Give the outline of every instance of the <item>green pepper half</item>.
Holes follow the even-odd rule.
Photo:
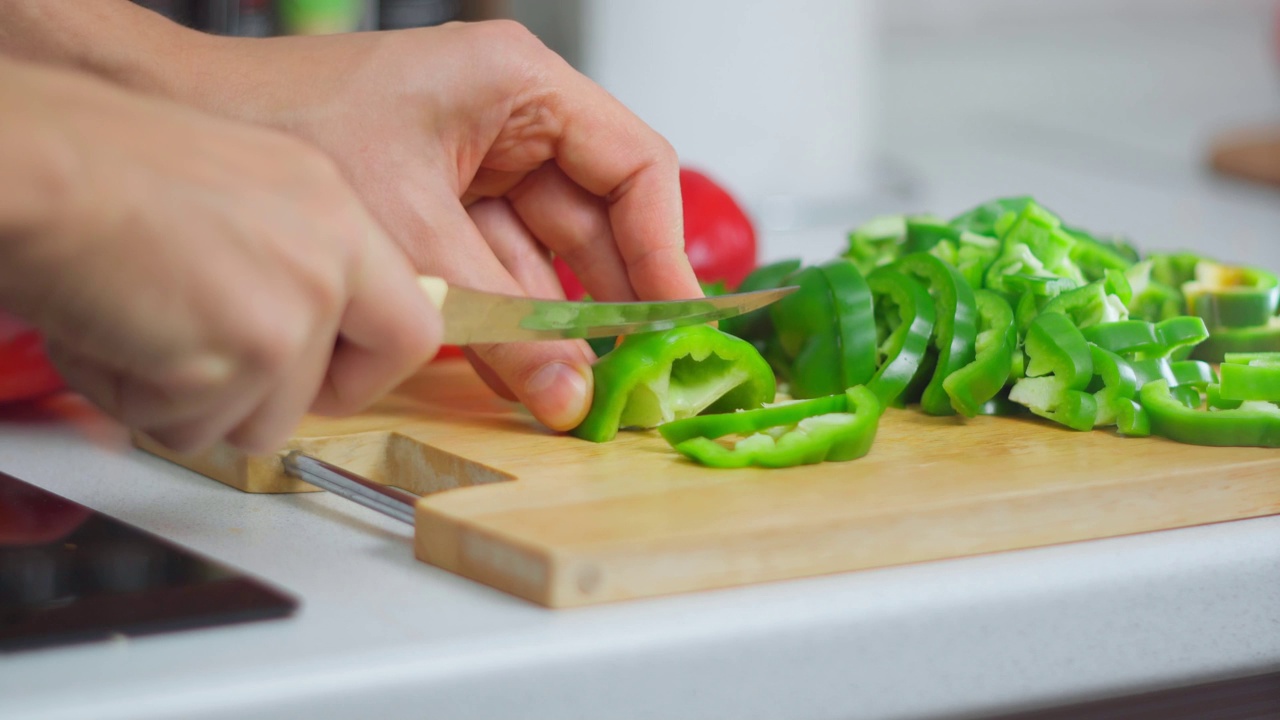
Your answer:
[[[651,428],[676,419],[693,416],[707,410],[722,413],[744,408],[757,408],[774,399],[775,379],[770,367],[751,344],[706,325],[697,325],[627,336],[620,345],[593,366],[594,398],[587,416],[572,434],[598,443],[613,439],[621,428]]]

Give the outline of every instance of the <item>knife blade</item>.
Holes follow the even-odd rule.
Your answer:
[[[793,292],[796,288],[790,287],[685,300],[650,302],[609,302],[550,300],[506,295],[450,285],[439,277],[419,276],[419,285],[444,316],[444,343],[454,345],[603,337],[661,330],[723,319],[761,308]]]

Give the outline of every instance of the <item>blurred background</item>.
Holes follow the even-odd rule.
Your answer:
[[[1144,250],[1191,248],[1225,259],[1280,269],[1280,195],[1275,186],[1211,169],[1210,156],[1280,168],[1280,123],[1280,4],[1272,0],[874,0],[647,0],[145,0],[143,4],[208,32],[244,35],[327,32],[437,24],[451,20],[511,17],[521,21],[574,65],[597,80],[672,141],[686,165],[700,168],[732,190],[758,225],[764,260],[799,255],[810,261],[826,260],[841,248],[846,230],[875,214],[928,211],[947,216],[997,195],[1030,194],[1077,226],[1128,236]]]

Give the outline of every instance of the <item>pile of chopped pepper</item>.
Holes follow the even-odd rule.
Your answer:
[[[1192,444],[1280,447],[1280,280],[1259,268],[1232,266],[1190,253],[1141,255],[1132,244],[1072,227],[1029,197],[994,199],[947,221],[933,216],[881,216],[852,231],[842,256],[813,267],[792,259],[757,268],[738,287],[743,291],[795,285],[798,290],[766,309],[721,322],[721,330],[703,329],[696,342],[672,341],[684,349],[672,353],[666,343],[646,337],[628,338],[596,365],[596,406],[577,434],[597,441],[611,438],[619,427],[656,427],[678,452],[697,462],[716,467],[778,467],[860,457],[869,451],[883,407],[915,405],[930,415],[1002,415],[1030,413],[1076,431],[1113,427],[1120,436],[1156,435]],[[672,364],[699,362],[706,357],[714,364],[694,373]],[[794,401],[774,404],[774,380]],[[684,328],[653,335],[683,338]]]

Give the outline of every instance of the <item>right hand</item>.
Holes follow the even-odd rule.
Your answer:
[[[312,147],[281,133],[217,119],[158,100],[133,95],[78,76],[0,61],[0,161],[37,170],[17,179],[29,189],[19,223],[5,224],[0,200],[0,304],[43,330],[53,359],[69,383],[115,418],[179,452],[196,451],[222,439],[251,453],[278,450],[305,412],[346,413],[357,411],[412,373],[438,350],[442,319],[418,289],[411,263],[364,209],[331,161]]]

